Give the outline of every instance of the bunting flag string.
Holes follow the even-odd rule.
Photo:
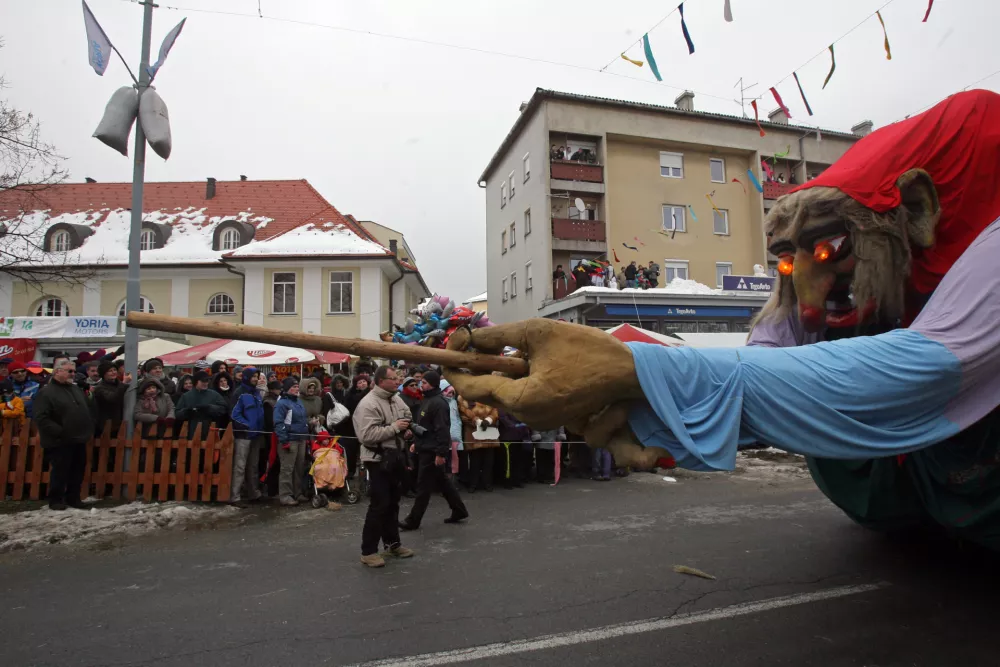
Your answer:
[[[638,252],[638,248],[633,246],[630,246],[623,242],[622,244],[625,248],[630,249],[634,251]]]
[[[634,240],[639,243],[640,246],[644,246],[645,244],[636,236],[634,236]]]
[[[770,180],[774,180],[774,173],[772,168],[764,158],[761,164],[763,170],[767,176]]]
[[[682,1],[678,7],[681,20],[681,26],[683,34],[689,50],[689,54],[694,54],[695,49],[684,18],[683,5]]]
[[[811,108],[805,95],[796,72],[793,72],[793,76],[797,85],[802,100],[807,111],[809,116],[813,115]]]
[[[781,159],[787,157],[790,153],[790,145],[786,144],[786,151],[779,153],[775,153],[774,156],[775,159]]]
[[[754,111],[755,119],[757,125],[760,133],[760,137],[764,137],[766,134],[760,124],[759,117],[758,109],[757,105],[756,100],[752,100],[751,105]]]
[[[692,206],[689,204],[687,207],[691,215],[694,222],[698,222],[698,220]]]
[[[724,18],[726,22],[732,22],[733,19],[730,0],[724,0]]]
[[[652,53],[648,33],[645,33],[642,38],[644,53],[653,74],[657,81],[662,81],[657,65]]]
[[[613,248],[612,250],[615,262],[617,263],[621,263],[618,257],[617,258],[616,250]]]
[[[731,182],[735,182],[740,184],[744,192],[745,195],[747,193],[746,188],[744,184],[737,178],[734,177],[731,181]]]
[[[771,87],[770,90],[775,100],[781,109],[789,119],[793,117],[792,116],[788,108],[783,102],[781,97],[775,87]]]
[[[879,10],[876,14],[881,25],[883,30],[884,38],[884,46],[886,53],[886,59],[891,61],[891,57],[892,59],[890,46],[884,21]]]
[[[924,17],[922,21],[923,22],[927,22],[930,13],[934,3],[934,0],[929,0],[928,6]]]
[[[822,89],[826,89],[825,88],[828,82],[832,76],[835,70],[836,66],[834,48],[833,44],[830,44],[828,48],[830,52],[831,58],[831,66],[829,71],[823,84]]]
[[[643,67],[644,63],[643,61],[630,58],[623,53],[622,52],[621,58],[639,67]]]
[[[761,193],[764,191],[759,181],[751,169],[748,168],[747,173],[750,180],[758,192]]]

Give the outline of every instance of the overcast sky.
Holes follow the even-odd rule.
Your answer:
[[[147,180],[255,179],[306,178],[341,212],[377,221],[404,232],[431,289],[460,300],[485,290],[484,194],[475,181],[536,87],[670,105],[683,87],[696,90],[696,109],[739,115],[735,82],[756,83],[763,117],[776,106],[766,89],[785,76],[778,89],[796,121],[844,131],[865,118],[882,127],[1000,70],[1000,48],[995,47],[1000,3],[989,0],[937,0],[927,23],[921,23],[928,0],[893,0],[882,10],[894,58],[886,61],[880,24],[874,17],[836,45],[837,69],[825,90],[820,89],[830,63],[826,53],[797,70],[815,115],[807,117],[790,73],[884,4],[884,0],[731,0],[735,22],[723,22],[723,0],[687,0],[683,11],[697,51],[688,55],[676,12],[650,34],[663,83],[617,56],[668,12],[675,1],[485,0],[259,0],[263,15],[498,51],[575,65],[567,67],[369,35],[257,18],[258,0],[165,0],[154,14],[153,59],[164,35],[186,15],[188,22],[154,83],[169,107],[174,146],[168,163],[147,150]],[[80,0],[6,0],[0,4],[0,63],[8,82],[7,99],[40,119],[45,137],[67,158],[72,180],[131,181],[132,162],[91,137],[111,93],[130,79],[117,57],[101,78],[89,67]],[[143,7],[127,0],[89,0],[88,4],[111,39],[137,72]],[[252,18],[195,12],[191,8],[244,13]],[[976,85],[1000,90],[1000,73]],[[640,44],[627,53],[642,60]],[[606,74],[595,71],[614,59]]]

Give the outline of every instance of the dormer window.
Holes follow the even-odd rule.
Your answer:
[[[234,227],[229,227],[224,230],[222,234],[222,250],[232,250],[237,249],[240,245],[240,234],[238,229]]]
[[[150,229],[144,229],[141,234],[140,239],[140,250],[144,251],[151,250],[156,248],[156,235],[154,231]]]
[[[234,220],[225,220],[216,227],[213,236],[213,249],[217,251],[231,251],[249,243],[254,240],[255,228],[251,224]]]
[[[65,252],[71,249],[71,238],[69,232],[64,230],[62,230],[54,233],[51,238],[51,244],[53,252]]]
[[[168,224],[148,222],[143,222],[139,240],[140,250],[145,251],[163,248],[172,234],[172,228]]]

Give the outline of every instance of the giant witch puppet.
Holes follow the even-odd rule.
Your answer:
[[[755,441],[805,455],[815,482],[830,499],[860,524],[886,530],[930,524],[1000,550],[1000,281],[1000,95],[976,90],[953,95],[924,113],[875,131],[855,144],[834,166],[777,201],[766,222],[769,250],[780,259],[778,286],[752,329],[747,347],[732,349],[671,348],[639,343],[622,344],[596,328],[539,319],[456,333],[447,347],[499,353],[509,345],[529,360],[530,374],[519,379],[449,370],[445,374],[463,397],[501,407],[538,429],[565,425],[595,446],[609,446],[619,461],[650,463],[668,451],[682,467],[706,471],[734,469],[737,446]]]

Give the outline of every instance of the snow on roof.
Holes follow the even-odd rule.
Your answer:
[[[344,226],[325,221],[321,226],[311,223],[264,241],[255,241],[226,254],[227,258],[255,257],[277,255],[386,255],[386,249],[379,244],[363,239]]]
[[[608,287],[583,287],[573,292],[573,294],[581,293],[587,293],[597,294],[613,292],[648,294],[700,295],[719,295],[727,293],[720,289],[715,289],[693,280],[676,278],[663,287],[646,289],[632,288],[619,289]]]
[[[480,302],[487,301],[487,291],[480,294],[470,298],[464,301],[463,303],[476,303]]]

